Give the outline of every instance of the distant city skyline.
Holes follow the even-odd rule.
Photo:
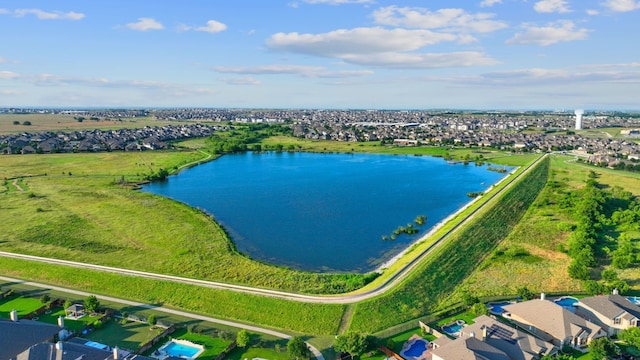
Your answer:
[[[0,0],[0,31],[3,35],[0,50],[0,107],[149,107],[399,109],[535,109],[640,110],[640,52],[633,41],[640,31],[640,0],[464,0],[460,1],[310,0],[265,1],[253,0],[124,1],[120,0],[105,2],[24,0],[19,2]]]

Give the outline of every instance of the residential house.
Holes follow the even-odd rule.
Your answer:
[[[17,315],[13,312],[10,320],[0,319],[0,347],[0,354],[3,359],[15,360],[18,355],[26,350],[34,344],[47,341],[52,341],[54,337],[62,329],[58,326],[29,320],[18,320]]]
[[[476,336],[486,343],[502,351],[512,360],[536,360],[546,355],[554,355],[559,349],[551,343],[537,338],[532,335],[484,315],[474,318],[474,324],[463,327],[460,333],[462,337]]]
[[[518,326],[537,337],[543,340],[550,342],[557,347],[570,346],[579,350],[586,351],[588,344],[593,340],[600,337],[606,336],[606,332],[599,326],[542,297],[541,299],[536,299],[503,306],[504,311],[503,316],[512,321]]]
[[[584,318],[594,322],[602,327],[611,336],[627,328],[640,326],[640,306],[636,305],[626,298],[620,295],[614,289],[614,293],[610,295],[602,295],[589,297],[580,299],[576,306],[576,313]]]
[[[510,360],[506,353],[481,340],[474,336],[461,337],[453,341],[447,342],[441,346],[435,347],[431,352],[432,360]]]

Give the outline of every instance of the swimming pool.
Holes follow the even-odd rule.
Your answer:
[[[563,307],[568,310],[572,312],[575,312],[575,305],[578,301],[578,299],[571,297],[563,297],[558,299],[554,300],[554,303]]]
[[[441,327],[444,332],[450,335],[455,337],[459,336],[460,330],[464,327],[465,323],[463,320],[456,320],[456,321],[447,325],[445,325]]]
[[[505,302],[495,303],[490,303],[488,304],[489,308],[489,312],[496,315],[501,315],[504,311],[503,306],[509,305],[513,303],[506,301]]]
[[[632,297],[627,297],[628,300],[636,305],[640,305],[640,298],[636,296]]]
[[[419,357],[426,351],[427,347],[427,343],[425,340],[421,339],[414,339],[410,344],[409,348],[405,350],[404,349],[400,355],[404,357],[413,357],[417,358]]]
[[[197,345],[192,343],[188,341],[174,339],[162,346],[159,350],[171,356],[184,358],[185,359],[195,359],[204,349],[201,345]]]

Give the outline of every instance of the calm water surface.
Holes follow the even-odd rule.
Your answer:
[[[372,270],[401,251],[436,224],[471,200],[466,193],[485,190],[506,175],[487,170],[485,166],[450,164],[442,159],[424,156],[405,156],[362,154],[273,153],[250,153],[226,155],[216,160],[184,171],[164,181],[145,185],[143,190],[172,198],[211,213],[229,232],[239,251],[259,260],[300,269],[315,271],[365,272]],[[395,228],[413,222],[417,215],[427,215],[427,222],[416,235],[400,235],[393,241],[381,239],[383,235],[390,236]]]

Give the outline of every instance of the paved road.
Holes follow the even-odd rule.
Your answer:
[[[279,338],[290,339],[290,335],[276,331],[255,326],[248,325],[187,312],[148,304],[135,302],[108,296],[94,295],[99,299],[121,304],[150,309],[155,311],[167,313],[209,322],[220,324],[237,328],[243,328],[255,332],[271,335]],[[0,280],[18,283],[31,286],[49,289],[86,297],[94,294],[76,290],[29,281],[25,281],[18,279],[8,277],[0,276]],[[311,345],[307,344],[317,360],[325,360],[320,351]]]
[[[0,256],[67,266],[114,273],[125,275],[175,282],[211,288],[272,297],[288,300],[315,303],[322,303],[345,304],[359,302],[383,294],[405,278],[416,266],[436,248],[444,243],[447,236],[471,220],[482,207],[480,206],[467,215],[457,224],[437,239],[417,256],[405,265],[382,284],[371,290],[358,294],[336,295],[309,295],[292,293],[217,282],[134,270],[56,259],[0,251]],[[508,183],[499,191],[493,194],[485,203],[499,195],[512,186],[515,180],[529,171],[536,164],[548,155],[544,154],[517,176],[513,176],[507,179]]]

